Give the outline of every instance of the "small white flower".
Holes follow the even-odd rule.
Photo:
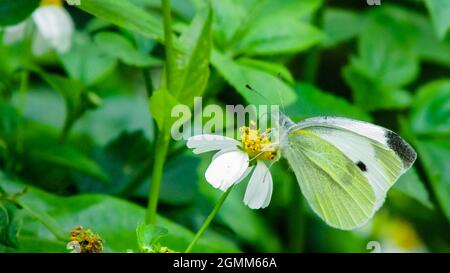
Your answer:
[[[37,29],[37,33],[34,35],[33,40],[32,51],[35,56],[40,56],[47,53],[53,49],[60,53],[66,53],[70,48],[74,31],[74,23],[68,12],[63,8],[62,3],[54,5],[45,4],[39,7],[34,11],[31,17]],[[24,39],[25,35],[27,22],[24,21],[16,25],[5,28],[4,37],[4,44],[12,44]],[[57,0],[55,3],[59,3]]]
[[[218,151],[214,156],[211,163],[207,169],[205,175],[206,180],[215,188],[225,191],[231,186],[240,182],[253,171],[244,196],[244,203],[249,207],[253,209],[266,208],[269,204],[271,199],[273,187],[272,177],[265,161],[277,160],[277,152],[268,139],[265,133],[259,135],[259,131],[248,127],[242,127],[242,133],[241,142],[228,137],[213,135],[199,135],[189,138],[187,142],[187,146],[192,149],[194,153],[198,154],[213,151]]]

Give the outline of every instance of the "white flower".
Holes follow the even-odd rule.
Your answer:
[[[62,5],[42,5],[35,10],[32,15],[32,19],[37,29],[33,39],[32,51],[35,56],[39,56],[47,53],[53,49],[60,53],[66,53],[70,48],[74,31],[74,23],[68,12],[64,8]],[[26,30],[27,21],[24,21],[16,25],[5,28],[4,33],[4,44],[12,44],[24,39]]]
[[[231,186],[237,184],[253,171],[244,196],[244,203],[249,207],[253,209],[266,208],[269,204],[271,199],[273,186],[272,177],[265,161],[275,160],[277,151],[270,147],[270,142],[264,133],[259,136],[259,131],[244,127],[242,137],[242,143],[236,140],[228,137],[213,135],[199,135],[189,138],[187,142],[187,146],[192,149],[194,153],[198,154],[213,151],[218,151],[214,156],[211,163],[207,169],[205,175],[206,180],[214,187],[219,189],[225,191]]]

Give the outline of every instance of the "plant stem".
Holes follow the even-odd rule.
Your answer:
[[[165,162],[170,140],[170,131],[168,125],[162,125],[155,141],[155,157],[149,194],[148,203],[145,220],[147,224],[153,224],[156,222],[158,199],[159,199],[160,187],[162,180]],[[175,54],[173,44],[173,39],[171,15],[171,0],[161,0],[163,18],[165,41],[165,51],[166,59],[165,63],[166,67],[166,85],[169,91],[170,90],[173,82],[173,76],[172,74],[175,68]]]
[[[152,177],[149,192],[148,204],[146,214],[146,220],[145,218],[147,224],[153,224],[156,222],[157,208],[160,190],[160,186],[162,181],[165,161],[169,145],[170,139],[170,134],[164,132],[167,130],[161,130],[156,140],[155,159],[153,167]]]
[[[200,228],[189,245],[185,251],[185,253],[190,253],[197,242],[205,231],[207,229],[214,218],[223,204],[233,187],[232,185],[228,190],[224,192],[219,200]]]
[[[15,154],[12,165],[13,171],[16,171],[18,156],[20,157],[23,151],[24,141],[24,124],[23,120],[25,114],[26,100],[29,84],[29,74],[28,67],[30,62],[32,50],[32,43],[33,27],[32,22],[28,21],[25,28],[25,38],[23,42],[22,53],[22,60],[21,60],[23,67],[21,73],[20,83],[19,90],[19,96],[18,113],[21,120],[18,126],[17,131],[15,149]]]
[[[173,73],[176,64],[175,59],[175,53],[173,43],[172,21],[171,16],[171,0],[161,0],[163,16],[164,32],[165,40],[166,70],[166,85],[170,91],[173,83]]]
[[[66,118],[64,122],[63,129],[62,127],[61,133],[59,137],[60,144],[65,142],[70,131],[74,123],[74,120],[71,118]]]

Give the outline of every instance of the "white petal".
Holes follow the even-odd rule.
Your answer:
[[[193,149],[193,152],[196,154],[217,150],[228,149],[234,148],[236,151],[241,142],[234,139],[227,137],[215,135],[210,135],[206,134],[204,135],[198,135],[191,137],[187,140],[187,147]]]
[[[74,30],[74,24],[72,19],[67,11],[63,7],[55,6],[42,6],[35,11],[32,16],[35,23],[37,27],[39,32],[42,36],[49,44],[53,48],[62,53],[67,52],[70,48],[73,34]],[[36,51],[40,51],[37,48]]]
[[[32,51],[34,56],[40,56],[49,52],[52,50],[52,46],[49,43],[47,39],[43,37],[41,33],[37,32],[34,36],[33,38]]]
[[[5,45],[13,44],[19,41],[23,40],[25,33],[26,26],[26,22],[25,21],[16,25],[7,27],[4,30],[3,40]]]
[[[223,191],[225,191],[232,185],[242,180],[243,176],[247,171],[249,164],[248,159],[248,155],[241,151],[238,150],[230,152],[221,154],[213,160],[206,171],[205,176],[206,179],[213,187],[218,188]]]
[[[269,170],[265,164],[265,163],[261,161],[257,161],[257,165],[253,174],[251,177],[245,193],[244,199],[244,203],[251,208],[254,209],[264,208],[267,207],[271,199],[273,186],[272,177]]]

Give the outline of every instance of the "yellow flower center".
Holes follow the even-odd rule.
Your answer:
[[[41,0],[40,4],[41,6],[48,5],[59,6],[63,6],[63,0]]]
[[[253,121],[250,122],[250,127],[246,127],[244,126],[240,128],[241,134],[241,140],[243,144],[244,151],[248,153],[251,159],[272,160],[276,158],[277,154],[277,150],[275,146],[271,142],[268,135],[271,129],[269,128],[263,132],[255,128],[256,123]]]

